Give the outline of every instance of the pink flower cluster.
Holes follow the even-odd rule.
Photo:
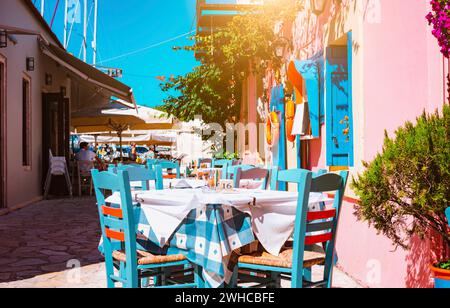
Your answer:
[[[431,0],[432,10],[426,17],[430,25],[433,25],[433,29],[432,33],[438,40],[442,52],[446,58],[450,58],[450,0]]]

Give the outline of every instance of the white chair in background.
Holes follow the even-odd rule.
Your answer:
[[[47,175],[44,187],[44,199],[47,199],[48,195],[50,189],[53,176],[64,176],[66,181],[67,186],[71,199],[73,196],[72,186],[69,173],[67,162],[65,157],[57,157],[53,156],[52,152],[53,151],[49,150],[49,166]]]

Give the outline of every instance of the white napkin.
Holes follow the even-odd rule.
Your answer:
[[[192,210],[197,208],[200,204],[197,194],[188,193],[178,190],[168,191],[156,192],[151,194],[147,192],[141,194],[137,194],[137,200],[141,205],[141,210],[148,222],[148,224],[138,224],[138,230],[148,237],[151,228],[159,242],[159,247],[164,247],[168,241],[180,224],[188,215]]]
[[[141,215],[144,215],[149,224],[138,224],[138,231],[143,233],[143,235],[149,237],[150,233],[150,226],[156,236],[160,247],[164,247],[169,239],[181,223],[187,216],[189,212],[199,206],[200,204],[197,194],[184,190],[167,190],[163,191],[140,191],[133,192],[133,197],[135,202],[140,203],[141,207]],[[121,205],[120,194],[121,193],[117,192],[105,200],[106,202]]]
[[[296,217],[298,193],[271,191],[254,191],[249,193],[256,199],[256,205],[248,207],[239,207],[240,210],[250,214],[252,218],[252,228],[257,238],[263,247],[272,255],[278,256],[284,244],[291,236],[294,230]],[[309,210],[320,209],[320,202],[328,202],[331,200],[324,195],[319,193],[311,193],[310,197],[309,206]]]

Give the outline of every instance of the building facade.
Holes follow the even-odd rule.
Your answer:
[[[262,92],[259,79],[252,76],[244,86],[247,90],[245,97],[248,110],[257,111],[259,97],[265,93],[268,99],[265,103],[280,111],[282,124],[287,120],[284,106],[277,108],[278,89],[285,90],[284,94],[295,101],[298,113],[295,121],[304,121],[299,125],[298,136],[294,142],[287,141],[282,127],[279,149],[265,150],[276,159],[277,164],[289,168],[299,167],[315,170],[326,168],[331,171],[349,170],[352,178],[363,171],[363,161],[371,161],[382,149],[385,130],[392,136],[396,129],[407,121],[413,121],[424,111],[433,112],[442,108],[446,100],[447,86],[445,81],[450,66],[440,52],[438,45],[425,18],[430,9],[429,0],[412,1],[404,0],[328,0],[319,11],[311,5],[322,1],[305,1],[306,8],[299,12],[293,22],[281,23],[277,28],[278,33],[293,42],[293,48],[284,52],[285,67],[278,73],[268,69]],[[354,215],[354,205],[358,203],[358,197],[348,187],[342,212],[337,244],[338,266],[363,284],[372,287],[422,287],[431,285],[429,269],[429,243],[418,240],[414,243],[411,251],[395,250],[390,241],[363,222],[358,221]],[[249,122],[256,119],[255,112],[248,112]],[[254,151],[261,150],[254,144],[246,146]]]
[[[0,214],[20,208],[41,199],[43,194],[43,182],[48,166],[49,149],[55,155],[69,157],[70,120],[72,115],[79,113],[89,114],[89,110],[110,104],[111,95],[132,102],[133,100],[130,88],[67,53],[55,35],[30,0],[2,0],[0,4],[0,112]]]

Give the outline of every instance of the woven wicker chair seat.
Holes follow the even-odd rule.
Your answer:
[[[138,265],[142,265],[159,264],[175,262],[186,260],[185,256],[181,254],[173,255],[154,255],[148,252],[137,250],[138,261]],[[112,255],[115,260],[122,262],[126,262],[126,255],[124,251],[114,251]]]
[[[263,251],[241,256],[238,258],[239,263],[267,266],[285,268],[292,268],[292,263],[293,249],[285,249],[279,256],[275,256]],[[323,265],[325,262],[325,254],[322,252],[308,251],[304,251],[304,268],[310,268],[315,265]]]

